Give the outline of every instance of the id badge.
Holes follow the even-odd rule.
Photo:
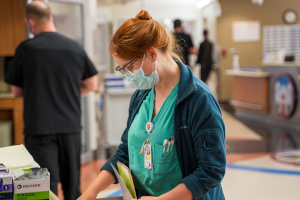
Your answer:
[[[144,147],[144,167],[147,169],[153,169],[152,154],[151,144],[146,144]]]

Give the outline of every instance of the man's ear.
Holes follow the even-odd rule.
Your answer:
[[[31,27],[35,27],[35,23],[36,24],[34,20],[30,18],[29,17],[28,21]]]

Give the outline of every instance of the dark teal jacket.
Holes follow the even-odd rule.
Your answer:
[[[181,183],[184,183],[188,189],[192,192],[194,200],[221,200],[225,199],[221,186],[221,182],[225,173],[226,162],[225,139],[225,130],[220,107],[218,103],[205,83],[195,77],[189,67],[178,61],[181,72],[176,103],[174,113],[174,134],[178,158],[182,173],[182,178]],[[119,146],[115,154],[102,168],[108,170],[115,176],[112,168],[109,163],[116,165],[116,161],[120,161],[129,167],[128,144],[128,131],[134,118],[142,103],[150,90],[137,90],[132,96],[129,108],[129,115],[126,128],[121,139],[122,143]]]

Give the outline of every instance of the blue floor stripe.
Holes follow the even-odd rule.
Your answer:
[[[227,164],[226,166],[227,168],[236,169],[252,171],[254,171],[268,173],[282,174],[287,175],[293,175],[300,176],[300,171],[283,170],[274,169],[266,168],[253,167],[249,166],[244,166],[233,164]]]
[[[122,195],[122,192],[121,187],[120,189],[108,196],[106,197],[117,197]]]

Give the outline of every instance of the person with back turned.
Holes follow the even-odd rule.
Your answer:
[[[205,30],[203,32],[204,41],[200,44],[198,57],[196,62],[201,64],[201,80],[206,83],[207,80],[209,76],[210,72],[212,68],[213,62],[212,55],[213,49],[213,45],[208,39],[208,32],[209,31]]]
[[[69,199],[74,200],[80,196],[80,175],[81,119],[80,101],[81,95],[91,91],[97,91],[97,71],[82,47],[76,42],[57,33],[49,5],[42,1],[34,1],[27,6],[25,19],[28,29],[35,37],[21,43],[16,50],[15,55],[6,75],[5,81],[12,85],[12,91],[16,97],[24,97],[24,125],[25,145],[29,152],[40,166],[49,170],[50,174],[50,187],[51,191],[57,194],[57,184],[60,180],[64,192],[65,200]]]

